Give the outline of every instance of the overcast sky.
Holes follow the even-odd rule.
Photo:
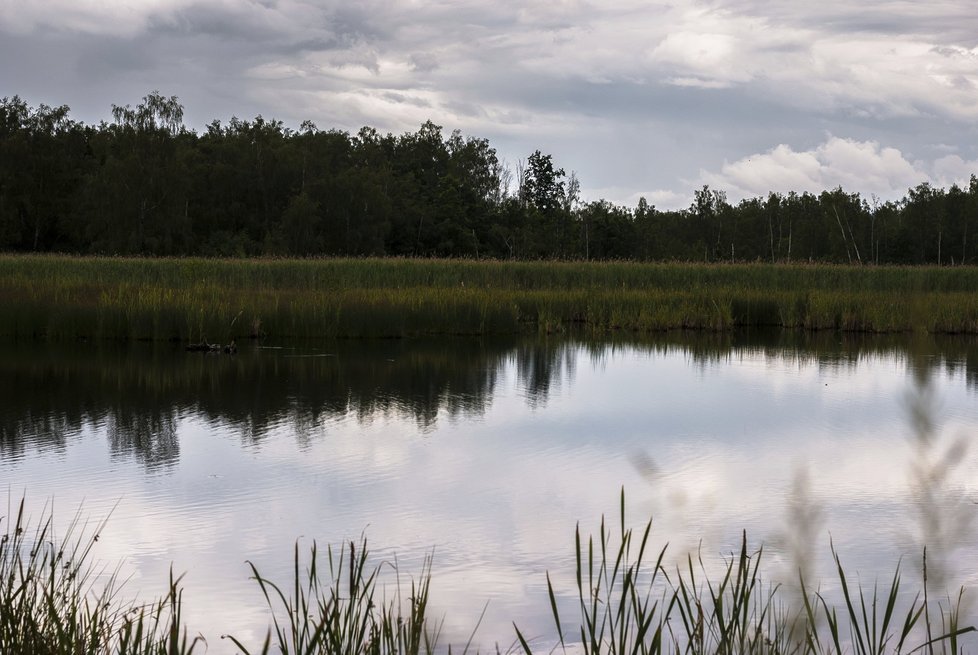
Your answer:
[[[180,97],[188,126],[199,130],[213,119],[267,117],[294,127],[307,118],[323,129],[357,130],[364,124],[395,133],[415,130],[426,120],[488,140],[512,167],[538,148],[581,179],[584,198],[634,205],[641,195],[663,210],[688,205],[693,190],[704,184],[726,191],[731,201],[775,191],[817,191],[838,186],[883,200],[899,198],[923,180],[942,186],[965,182],[978,166],[978,11],[973,0],[819,0],[679,0],[672,2],[546,0],[358,0],[0,0],[0,96],[18,95],[31,104],[70,105],[73,118],[90,123],[110,119],[111,104],[137,104],[150,90]]]

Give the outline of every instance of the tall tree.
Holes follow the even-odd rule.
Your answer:
[[[113,252],[173,254],[187,251],[189,238],[188,182],[180,155],[183,109],[175,96],[166,98],[154,91],[134,107],[113,105],[114,124],[104,128],[95,143],[96,154],[103,163],[96,176],[90,198],[101,218],[93,226],[92,239],[97,250]]]
[[[83,126],[70,119],[68,106],[51,107],[42,104],[34,110],[18,97],[0,99],[0,247],[35,251],[70,246],[64,237],[66,225],[71,221],[72,208],[90,160]]]

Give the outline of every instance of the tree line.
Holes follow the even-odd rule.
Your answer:
[[[973,174],[967,187],[938,188],[922,182],[899,201],[882,202],[839,188],[818,193],[772,193],[731,204],[722,191],[701,187],[688,208],[662,212],[642,198],[634,208],[580,198],[580,182],[538,150],[511,168],[502,163],[487,140],[450,133],[429,121],[415,133],[383,134],[366,126],[356,133],[321,129],[307,120],[296,131],[273,119],[212,121],[202,133],[185,128],[179,99],[153,92],[135,106],[112,106],[112,121],[90,126],[72,119],[68,107],[30,106],[18,97],[0,99],[0,251],[98,254],[236,256],[387,255],[391,256],[736,261],[807,261],[873,264],[975,264],[978,260],[978,179]]]

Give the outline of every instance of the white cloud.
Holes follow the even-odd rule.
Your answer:
[[[662,210],[681,209],[689,206],[692,196],[688,193],[682,193],[669,190],[659,189],[641,195],[645,197],[648,203]]]
[[[868,196],[875,195],[884,201],[903,197],[909,188],[925,182],[944,187],[954,184],[967,185],[970,175],[978,171],[978,161],[967,161],[956,155],[947,155],[932,162],[910,161],[900,150],[871,141],[859,141],[831,136],[824,142],[811,150],[795,151],[789,145],[781,144],[764,153],[756,153],[724,165],[716,172],[701,171],[697,184],[706,184],[727,192],[731,199],[765,196],[770,192],[818,192],[839,187]]]
[[[742,47],[737,37],[729,33],[720,33],[681,31],[668,34],[655,48],[650,54],[651,61],[664,68],[678,72],[674,79],[703,79],[722,85],[748,81],[753,77],[750,70],[736,65],[737,61],[736,54]]]
[[[945,187],[955,183],[966,188],[972,175],[978,175],[978,161],[967,161],[956,155],[947,155],[936,160],[932,168],[933,172],[932,179],[937,186]]]

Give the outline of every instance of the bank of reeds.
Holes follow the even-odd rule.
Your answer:
[[[404,598],[399,578],[391,598],[379,596],[377,589],[382,567],[371,567],[365,538],[358,543],[352,541],[335,551],[328,546],[325,559],[328,582],[319,575],[320,555],[317,545],[313,542],[308,559],[303,558],[297,543],[294,554],[293,578],[286,588],[263,576],[253,564],[248,564],[272,615],[272,626],[262,646],[254,652],[266,655],[271,652],[299,655],[335,654],[418,655],[436,652],[438,629],[427,618],[430,577],[430,558],[425,561],[419,579],[410,581],[408,596]],[[251,648],[232,635],[226,635],[242,654],[251,655]]]
[[[558,592],[547,573],[547,584],[555,638],[526,636],[514,622],[515,638],[507,652],[552,652],[556,648],[593,655],[640,655],[670,653],[694,655],[779,654],[873,655],[924,652],[929,655],[963,652],[973,641],[975,627],[960,622],[961,595],[936,604],[924,592],[910,598],[904,590],[899,566],[887,586],[852,584],[838,554],[833,551],[842,598],[840,606],[799,578],[798,595],[762,580],[762,549],[751,550],[745,533],[738,553],[733,554],[716,575],[699,558],[672,569],[665,562],[666,549],[650,552],[651,520],[639,534],[626,527],[622,493],[619,530],[613,531],[602,520],[597,537],[575,533],[576,560],[573,620],[565,617],[568,595]],[[0,653],[191,655],[199,647],[208,647],[201,637],[190,639],[182,623],[180,579],[171,577],[167,596],[146,606],[120,599],[115,573],[94,570],[90,559],[101,525],[88,532],[76,520],[60,540],[53,535],[50,516],[33,530],[25,521],[22,504],[0,540]],[[300,655],[422,655],[453,650],[438,643],[440,623],[429,615],[430,560],[426,560],[418,579],[403,583],[393,564],[394,590],[389,598],[378,584],[384,564],[374,566],[363,539],[323,553],[313,544],[306,558],[297,544],[291,580],[275,582],[250,565],[252,574],[269,609],[271,625],[262,644],[246,644],[231,634],[223,636],[243,655],[276,653]]]
[[[190,637],[181,626],[182,593],[179,578],[170,577],[168,595],[147,604],[121,599],[117,571],[96,568],[91,554],[104,523],[90,529],[76,516],[62,536],[55,535],[50,513],[33,528],[28,522],[22,500],[15,515],[4,517],[6,528],[0,536],[0,653],[15,655],[191,655],[202,641]]]
[[[479,334],[562,331],[576,325],[593,332],[687,329],[721,330],[747,326],[776,326],[799,329],[881,332],[978,333],[978,267],[863,267],[818,265],[538,262],[385,259],[259,260],[89,258],[2,255],[0,259],[0,337],[168,339],[217,342],[266,334],[278,337],[394,337],[427,334]]]
[[[710,573],[702,558],[687,557],[685,563],[672,569],[665,565],[666,547],[656,553],[648,551],[651,519],[639,534],[625,525],[625,501],[622,493],[619,531],[615,535],[602,519],[597,537],[582,538],[579,528],[575,536],[576,619],[561,614],[559,596],[548,574],[547,587],[558,645],[541,638],[533,645],[514,622],[518,642],[524,654],[572,650],[589,655],[650,655],[668,653],[695,655],[783,654],[788,655],[875,655],[922,652],[948,654],[963,652],[963,638],[972,637],[977,628],[960,623],[961,593],[931,607],[925,592],[908,599],[898,564],[888,586],[853,584],[833,546],[833,553],[841,596],[841,606],[809,584],[799,572],[797,594],[762,579],[762,549],[750,550],[745,532],[738,553],[730,555],[718,575]]]

